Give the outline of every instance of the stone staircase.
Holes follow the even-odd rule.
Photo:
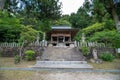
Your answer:
[[[42,56],[42,60],[45,61],[43,60],[54,61],[83,61],[85,59],[83,55],[75,48],[65,47],[47,47],[44,52]]]
[[[43,59],[37,61],[35,65],[34,64],[33,68],[45,68],[50,69],[48,68],[53,69],[51,68],[56,69],[62,69],[60,68],[65,69],[92,69],[93,67],[91,65],[87,64],[87,61],[85,61],[85,58],[80,51],[75,48],[65,47],[47,47],[44,52],[41,58]]]

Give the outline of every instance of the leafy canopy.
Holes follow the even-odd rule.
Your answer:
[[[19,19],[15,18],[17,17],[9,16],[8,12],[3,11],[5,12],[0,11],[0,36],[1,34],[0,40],[1,42],[5,41],[9,42],[13,41],[17,41],[18,38],[19,40],[20,35],[19,35],[21,31],[21,30],[22,26],[21,28],[22,24],[21,26]]]
[[[23,26],[22,31],[20,35],[20,41],[22,42],[29,43],[35,41],[36,37],[37,37],[38,31],[34,30],[36,29],[31,28],[31,26],[25,26],[27,27]]]

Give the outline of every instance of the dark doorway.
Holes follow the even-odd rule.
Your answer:
[[[64,42],[63,38],[64,40],[63,36],[60,36],[58,37],[59,43],[63,43]]]

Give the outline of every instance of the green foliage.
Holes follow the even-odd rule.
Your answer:
[[[2,57],[2,52],[0,52],[0,57]]]
[[[87,12],[84,11],[86,10],[78,10],[80,11],[75,14],[76,13],[72,13],[69,19],[69,21],[72,25],[72,27],[77,28],[78,28],[82,29],[86,27],[92,23],[90,19],[90,17],[87,13]]]
[[[101,0],[93,0],[92,3],[93,3],[91,7],[92,8],[94,9],[92,9],[95,22],[97,21],[98,22],[102,22],[103,21],[105,16],[106,16],[107,12],[105,9],[104,4],[99,1]]]
[[[105,52],[107,53],[102,53],[100,56],[100,57],[102,60],[112,62],[114,60],[114,56],[110,53],[109,53]]]
[[[40,20],[38,30],[41,30],[43,32],[47,32],[51,30],[50,21],[46,19],[41,21]]]
[[[92,25],[87,27],[88,28],[85,28],[81,31],[83,32],[87,35],[90,35],[97,31],[104,30],[102,29],[106,26],[103,25],[106,23],[96,23]]]
[[[39,22],[36,18],[32,17],[29,18],[25,16],[23,18],[23,15],[21,16],[22,18],[20,18],[20,23],[24,25],[24,26],[31,25],[33,29],[40,30],[38,29],[39,25]]]
[[[14,58],[14,63],[16,64],[20,63],[20,56],[18,55],[17,54]]]
[[[20,34],[21,30],[22,26],[21,28],[22,25],[20,23],[19,19],[18,19],[15,17],[10,16],[9,17],[8,12],[4,12],[0,11],[0,36],[1,34],[0,41],[2,42],[7,41],[8,42],[12,41],[10,42],[16,41],[20,38]]]
[[[118,58],[120,58],[120,53],[117,53],[116,56]]]
[[[66,25],[67,26],[71,26],[71,24],[66,20],[60,19],[55,21],[54,22],[53,20],[52,25],[58,26],[62,26]]]
[[[28,26],[24,27],[24,25],[20,35],[20,41],[23,42],[29,43],[35,40],[38,33],[39,32],[34,29],[30,27],[32,26]]]
[[[39,19],[39,20],[48,19],[54,19],[59,18],[61,14],[61,9],[60,11],[61,7],[61,2],[60,4],[59,0],[21,0],[21,3],[22,1],[25,5],[24,9],[22,9],[25,16],[29,17],[33,17]]]
[[[115,24],[113,20],[111,19],[106,19],[108,20],[104,20],[105,24],[104,27],[105,25],[104,29],[113,30],[115,29]]]
[[[93,15],[91,15],[91,10],[92,12],[91,7],[91,2],[89,0],[85,0],[83,4],[83,6],[82,6],[78,9],[77,13],[72,13],[69,19],[69,20],[72,25],[72,27],[77,28],[83,29],[84,28],[92,24],[93,22]]]
[[[25,59],[28,61],[34,60],[35,58],[35,52],[32,50],[29,50],[25,51]]]
[[[116,48],[120,47],[120,34],[118,32],[114,31],[106,30],[108,31],[105,30],[103,31],[94,33],[94,35],[88,39],[91,41],[103,42],[107,44],[109,44],[109,43],[113,45],[113,47],[117,47]]]
[[[80,41],[82,37],[82,31],[80,29],[79,31],[74,38],[76,41]]]
[[[90,51],[88,47],[83,46],[80,48],[84,56],[85,54],[85,56],[88,55],[89,55]]]

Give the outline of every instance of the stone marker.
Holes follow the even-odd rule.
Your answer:
[[[97,52],[97,51],[94,47],[92,53],[93,55],[93,57],[96,61],[98,59]]]
[[[93,53],[93,59],[90,59],[91,62],[96,63],[102,63],[102,61],[103,60],[99,59],[98,60],[97,49],[93,48],[92,55]]]

